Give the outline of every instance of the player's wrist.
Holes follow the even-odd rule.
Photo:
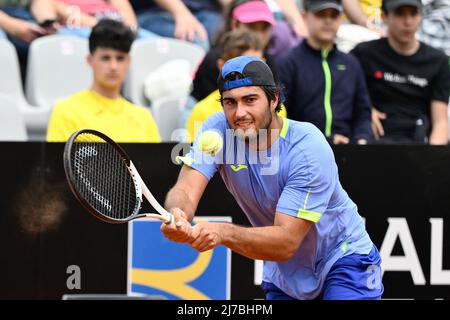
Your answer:
[[[236,236],[236,227],[235,225],[231,223],[221,222],[219,228],[218,226],[217,231],[219,239],[219,243],[225,246],[232,246],[233,242],[237,241]]]

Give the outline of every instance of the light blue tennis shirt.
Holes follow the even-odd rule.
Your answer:
[[[207,179],[211,179],[218,169],[228,189],[244,212],[253,226],[258,227],[273,225],[276,212],[293,216],[315,222],[291,260],[284,262],[264,261],[263,281],[272,283],[288,295],[298,299],[314,299],[319,295],[330,268],[340,258],[353,253],[367,254],[372,250],[373,245],[355,205],[339,182],[338,171],[332,150],[321,132],[312,124],[285,119],[278,139],[269,149],[258,153],[248,149],[244,143],[232,134],[224,114],[220,112],[208,117],[200,130],[189,153],[179,160],[202,173]],[[198,138],[205,130],[216,130],[224,139],[224,145],[221,152],[214,156],[199,151]]]

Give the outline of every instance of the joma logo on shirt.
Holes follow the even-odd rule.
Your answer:
[[[384,72],[378,70],[374,72],[374,78],[377,79],[383,79],[388,82],[399,83],[403,84],[404,83],[409,83],[418,86],[422,88],[428,86],[428,80],[424,78],[420,78],[416,76],[412,75],[403,76],[396,73]]]
[[[230,165],[230,166],[234,172],[237,172],[243,169],[247,169],[247,166],[245,165],[240,164],[236,166],[234,165]]]

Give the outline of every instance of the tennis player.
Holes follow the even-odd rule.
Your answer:
[[[161,230],[168,239],[178,242],[186,242],[200,252],[212,249],[218,245],[224,245],[236,252],[249,258],[264,260],[262,288],[267,299],[380,299],[383,292],[379,253],[369,236],[355,204],[341,186],[333,153],[323,134],[311,124],[281,118],[277,113],[280,107],[280,86],[275,80],[269,67],[257,57],[242,56],[227,61],[223,67],[218,82],[223,112],[216,113],[206,120],[197,136],[189,153],[179,159],[184,163],[175,186],[168,193],[165,205],[176,217],[176,224],[162,225]],[[193,218],[198,204],[209,181],[217,171],[251,223],[253,227],[244,227],[229,223],[203,222],[191,228],[190,222]],[[207,130],[214,130],[222,135],[224,141],[222,151],[207,161],[201,151],[201,134]],[[241,156],[236,150],[241,142],[246,146]]]

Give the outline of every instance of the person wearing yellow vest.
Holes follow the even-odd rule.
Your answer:
[[[91,88],[75,94],[64,100],[57,102],[52,112],[47,132],[47,141],[54,142],[65,142],[73,132],[82,129],[93,129],[103,132],[117,142],[161,142],[157,126],[149,110],[131,103],[124,99],[120,94],[120,90],[127,74],[130,61],[129,53],[134,37],[134,33],[120,22],[109,20],[101,20],[92,30],[89,40],[89,47],[90,53],[86,59],[93,71],[93,82]]]
[[[247,31],[237,30],[233,30],[224,34],[220,40],[220,48],[222,52],[222,57],[216,61],[219,69],[219,71],[227,60],[240,56],[255,56],[259,58],[263,58],[263,51],[262,44],[259,38],[256,34]],[[186,128],[189,134],[189,141],[192,142],[198,130],[206,119],[213,114],[217,112],[224,112],[220,100],[220,94],[218,89],[211,93],[205,98],[197,103],[192,110],[186,123]],[[282,105],[279,115],[285,118],[287,116],[285,107]]]

